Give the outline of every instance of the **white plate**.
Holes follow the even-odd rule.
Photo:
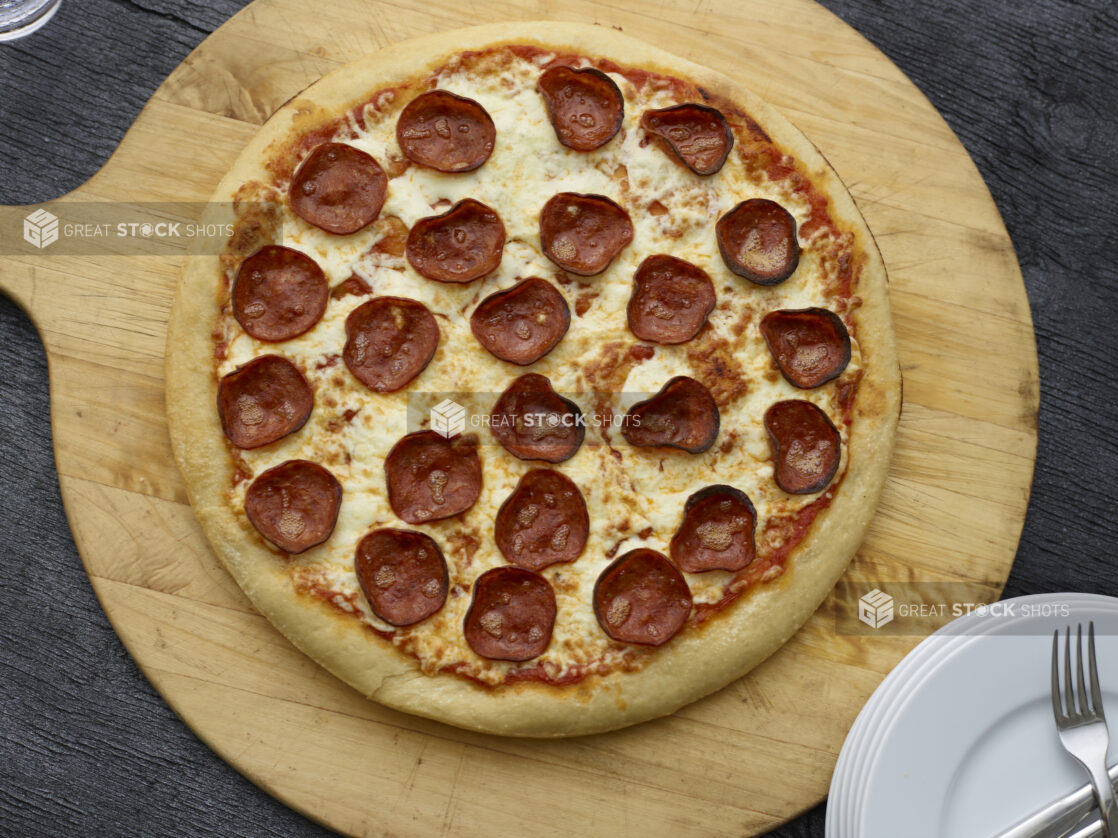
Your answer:
[[[826,822],[826,835],[832,838],[855,835],[854,826],[863,790],[861,780],[867,770],[865,764],[869,755],[878,750],[871,738],[882,730],[882,715],[896,705],[895,697],[924,660],[934,654],[935,645],[926,640],[901,661],[880,685],[863,708],[847,736],[837,762],[829,792]]]
[[[873,755],[880,749],[887,724],[902,703],[899,699],[909,682],[929,660],[949,652],[949,645],[963,641],[963,637],[932,635],[910,652],[878,687],[858,716],[848,735],[840,754],[832,780],[827,809],[826,833],[829,838],[840,838],[857,835],[856,825],[864,793],[864,779],[869,769]],[[963,625],[960,620],[954,625]]]
[[[1118,719],[1118,599],[1086,594],[1053,594],[1002,601],[1014,604],[1015,616],[969,616],[957,620],[923,642],[883,681],[857,719],[843,748],[832,782],[827,817],[827,838],[988,838],[1035,809],[1081,785],[1087,777],[1059,744],[1052,718],[1049,692],[1051,632],[1066,625],[1095,620],[1101,686],[1113,720]],[[1111,763],[1118,754],[1118,734],[1111,750]],[[1036,614],[1046,608],[1057,616]]]
[[[952,653],[952,648],[967,641],[963,635],[934,635],[924,641],[906,657],[874,694],[872,705],[859,718],[861,736],[851,750],[848,785],[852,805],[847,806],[843,820],[845,831],[834,834],[857,835],[857,826],[865,795],[865,778],[884,742],[892,722],[903,705],[903,699],[912,682],[920,677],[923,668]],[[843,814],[843,807],[836,806],[836,814]],[[853,730],[850,739],[855,739]]]

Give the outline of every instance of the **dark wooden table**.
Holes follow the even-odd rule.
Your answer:
[[[1118,302],[1118,5],[1111,0],[936,0],[822,0],[889,55],[930,98],[974,157],[1005,219],[1023,269],[1036,328],[1042,388],[1036,475],[1028,517],[1006,596],[1064,590],[1118,593]],[[52,458],[46,364],[40,343],[28,320],[9,300],[0,301],[0,835],[312,836],[326,832],[258,790],[210,752],[157,696],[120,645],[88,585],[62,509]],[[52,199],[74,188],[101,167],[158,83],[212,30],[245,4],[242,0],[66,0],[56,18],[39,34],[0,48],[0,205]],[[772,833],[789,838],[823,835],[823,806]]]

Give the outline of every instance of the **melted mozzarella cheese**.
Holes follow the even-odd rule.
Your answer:
[[[283,244],[307,253],[321,265],[332,285],[359,274],[377,294],[411,297],[435,312],[442,337],[431,364],[402,392],[378,396],[358,384],[341,361],[346,317],[365,297],[331,299],[322,321],[304,336],[279,344],[263,344],[235,329],[219,376],[265,352],[281,352],[303,368],[316,391],[315,410],[304,429],[265,449],[242,452],[254,475],[289,458],[321,461],[342,482],[345,492],[335,533],[325,544],[291,560],[297,585],[339,592],[338,606],[353,610],[432,671],[452,666],[489,683],[500,684],[511,665],[482,659],[470,650],[461,631],[474,578],[505,562],[492,538],[494,516],[523,473],[537,464],[520,461],[501,448],[480,422],[513,378],[530,370],[548,376],[556,389],[577,401],[592,422],[584,444],[575,457],[555,467],[576,481],[586,498],[591,524],[586,550],[576,562],[543,570],[556,589],[559,612],[551,644],[539,661],[555,677],[574,665],[613,667],[631,653],[605,637],[592,610],[594,581],[614,555],[645,546],[666,552],[688,495],[711,483],[729,483],[748,493],[760,521],[816,499],[790,498],[775,487],[768,443],[760,419],[777,399],[810,398],[838,421],[833,384],[813,391],[796,390],[777,373],[756,325],[766,310],[827,305],[815,243],[806,240],[799,268],[792,278],[773,288],[756,287],[729,272],[720,258],[713,228],[717,219],[743,199],[766,196],[783,204],[803,225],[811,209],[779,184],[751,176],[735,154],[714,177],[697,177],[653,143],[644,143],[638,124],[642,111],[677,104],[665,91],[639,91],[623,76],[613,75],[625,97],[625,120],[619,135],[599,150],[582,154],[559,145],[535,84],[540,69],[531,61],[515,59],[507,73],[479,76],[452,66],[437,77],[437,86],[483,104],[496,124],[497,138],[492,157],[475,172],[447,175],[412,164],[390,181],[381,219],[395,216],[407,226],[469,196],[497,210],[509,238],[498,271],[465,287],[428,281],[402,259],[372,250],[385,229],[379,222],[352,236],[331,236],[287,213]],[[404,527],[387,502],[383,459],[402,435],[427,426],[427,410],[447,396],[465,406],[481,445],[484,482],[478,502],[464,515],[421,527],[439,542],[450,566],[451,592],[444,609],[413,628],[394,629],[372,615],[352,571],[355,546],[362,536],[377,526]],[[746,390],[722,408],[720,437],[709,451],[699,455],[630,447],[615,429],[596,427],[603,404],[620,414],[679,374],[704,378],[703,348],[716,352],[720,341]],[[637,342],[627,328],[626,310],[634,272],[644,257],[665,252],[692,262],[711,275],[719,300],[702,345],[657,346],[652,358],[639,362],[626,353]],[[472,337],[468,317],[478,301],[528,275],[556,279],[572,310],[571,328],[555,350],[528,368],[515,367],[490,357]],[[635,227],[634,240],[601,276],[569,279],[540,253],[538,213],[550,196],[562,191],[608,195],[628,210]],[[381,112],[368,108],[363,130],[353,123],[335,139],[360,147],[382,162],[402,158],[394,134],[397,108]],[[698,603],[720,599],[730,573],[685,574]],[[234,508],[242,511],[245,482],[231,492]],[[669,209],[665,215],[648,212],[656,201]],[[859,368],[857,346],[847,376]],[[590,303],[582,315],[574,314],[579,301]]]

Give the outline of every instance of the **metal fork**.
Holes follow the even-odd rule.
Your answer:
[[[1082,625],[1078,624],[1076,653],[1077,677],[1073,684],[1071,668],[1070,625],[1065,636],[1063,699],[1061,704],[1058,631],[1054,632],[1052,658],[1052,681],[1051,692],[1054,715],[1061,742],[1066,750],[1082,764],[1090,777],[1101,814],[1104,834],[1108,838],[1118,838],[1118,805],[1107,771],[1106,760],[1109,738],[1098,680],[1095,653],[1093,620],[1089,625],[1088,651],[1090,690],[1089,695],[1084,679],[1082,647]]]

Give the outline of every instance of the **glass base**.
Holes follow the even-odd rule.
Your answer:
[[[0,6],[0,12],[6,12],[7,14],[0,15],[0,42],[15,40],[31,34],[44,26],[54,15],[61,4],[61,0],[54,0],[54,2],[41,5],[37,8],[33,8],[28,16],[23,18]]]

